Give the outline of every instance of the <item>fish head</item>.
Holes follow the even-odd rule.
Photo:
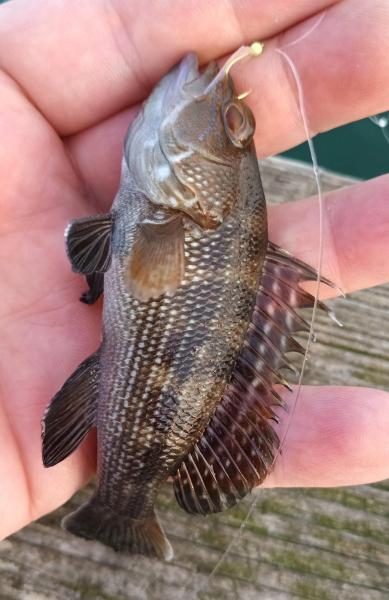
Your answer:
[[[149,200],[168,209],[182,212],[203,229],[216,229],[231,211],[239,196],[239,169],[242,158],[249,152],[254,152],[253,137],[255,126],[254,116],[248,106],[236,95],[232,79],[228,73],[223,74],[215,63],[211,63],[203,72],[199,71],[196,54],[189,53],[158,84],[144,105],[143,110],[130,130],[125,147],[125,156],[131,172]]]
[[[255,119],[249,107],[237,96],[231,76],[223,71],[213,62],[207,67],[203,73],[199,73],[195,55],[191,54],[184,59],[180,66],[190,74],[183,86],[183,92],[187,97],[187,101],[179,106],[172,128],[178,145],[189,147],[221,165],[225,162],[233,162],[240,159],[241,155],[237,150],[247,151],[251,144],[255,129]]]

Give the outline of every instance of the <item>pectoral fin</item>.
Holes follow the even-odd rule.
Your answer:
[[[184,276],[185,265],[184,258],[184,230],[181,216],[174,216],[162,221],[144,221],[139,224],[129,261],[128,274],[128,283],[131,294],[139,300],[144,301],[158,297],[165,293],[173,294],[180,284]]]
[[[42,453],[44,466],[49,467],[59,463],[75,450],[95,423],[99,375],[99,350],[82,362],[51,401],[42,420]]]
[[[104,272],[110,267],[111,257],[112,217],[110,214],[102,214],[73,221],[68,226],[65,232],[66,245],[68,256],[72,266],[73,271],[88,274],[96,272]]]

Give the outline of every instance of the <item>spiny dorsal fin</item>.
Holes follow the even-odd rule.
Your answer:
[[[185,267],[184,256],[184,230],[181,216],[177,215],[158,221],[146,220],[139,224],[129,261],[128,274],[128,284],[130,293],[140,301],[146,301],[160,296],[164,293],[173,294],[183,280]]]
[[[97,351],[80,364],[76,370],[67,380],[51,401],[42,419],[42,453],[44,466],[49,467],[59,463],[72,453],[79,445],[90,429],[94,426],[98,391],[99,371],[99,362],[100,352]]]
[[[225,392],[202,437],[174,474],[174,489],[178,504],[188,512],[205,514],[220,511],[230,507],[263,481],[271,469],[280,444],[279,439],[273,428],[273,423],[278,420],[273,408],[278,405],[286,406],[273,386],[278,383],[289,386],[279,371],[286,368],[293,370],[286,357],[288,352],[304,352],[304,348],[292,337],[295,332],[309,330],[309,325],[295,310],[301,308],[312,307],[315,298],[300,288],[301,282],[316,279],[317,275],[313,269],[269,242],[268,249],[252,319]],[[322,283],[333,285],[327,279],[321,278]],[[324,304],[318,303],[319,308],[327,309]]]
[[[73,271],[85,274],[90,274],[96,272],[105,272],[109,268],[111,261],[112,216],[109,213],[80,219],[71,222],[68,226],[65,232],[66,245],[68,256],[72,266]]]

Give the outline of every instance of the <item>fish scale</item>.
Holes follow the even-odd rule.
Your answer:
[[[189,240],[186,249],[189,264],[198,262],[197,277],[206,281],[184,281],[181,290],[175,297],[151,302],[149,309],[144,310],[142,317],[131,307],[138,302],[129,298],[130,306],[122,302],[120,310],[115,299],[111,310],[110,299],[120,297],[116,288],[125,286],[126,260],[116,259],[114,248],[113,266],[106,276],[105,323],[107,329],[133,331],[132,341],[126,338],[128,356],[133,356],[139,345],[139,332],[144,331],[151,314],[158,315],[157,327],[151,336],[147,336],[149,346],[158,348],[158,353],[142,351],[142,363],[145,367],[143,373],[138,371],[136,380],[123,380],[123,389],[119,387],[120,375],[111,365],[124,363],[122,356],[112,357],[112,349],[106,337],[102,349],[102,363],[107,365],[108,373],[102,372],[102,377],[106,382],[100,393],[104,398],[99,403],[99,421],[103,424],[98,434],[108,438],[114,433],[117,416],[115,408],[115,399],[123,397],[123,391],[132,401],[125,418],[120,420],[128,425],[129,431],[123,430],[117,444],[110,444],[110,450],[104,447],[99,464],[99,477],[101,486],[107,485],[111,478],[111,471],[117,471],[118,447],[126,457],[131,472],[123,475],[123,479],[139,478],[139,472],[133,472],[131,448],[137,451],[142,442],[136,442],[146,434],[137,427],[138,422],[149,422],[152,416],[162,425],[172,429],[166,440],[168,452],[161,450],[161,460],[158,466],[158,477],[165,479],[174,463],[186,453],[200,435],[213,404],[218,401],[228,373],[236,356],[236,349],[231,346],[231,337],[236,347],[242,341],[247,325],[248,308],[246,298],[239,299],[240,286],[220,273],[224,268],[231,269],[234,262],[242,262],[243,253],[237,253],[233,238],[240,238],[240,225],[234,227],[228,222],[221,229],[193,242],[193,250]],[[150,377],[155,377],[155,364],[165,373],[160,383],[161,388],[147,398],[147,421],[145,417],[146,405],[138,417],[134,417],[133,411],[141,411],[142,403],[139,391],[150,385]],[[175,358],[168,369],[162,370],[166,359],[166,333],[173,328],[171,311],[175,314],[174,321],[181,320],[181,326],[176,333],[179,344],[169,351]],[[179,397],[168,409],[160,396],[170,385]],[[251,202],[258,207],[253,212],[253,218],[259,220],[263,214],[263,202],[258,202],[258,190],[256,196],[251,198]],[[219,323],[229,323],[223,337],[230,341],[220,343]],[[193,367],[203,348],[206,354],[196,372]],[[225,356],[223,360],[211,358],[217,354],[219,345]],[[238,212],[247,218],[246,206],[237,206]],[[112,489],[109,501],[112,506],[118,502]],[[132,374],[133,362],[126,360],[126,368]],[[231,214],[231,221],[240,223],[239,215]],[[114,490],[123,502],[123,490],[118,488]],[[178,384],[184,385],[179,395],[173,388]],[[107,324],[111,315],[115,322],[114,327]],[[252,247],[258,253],[261,241]],[[253,271],[252,262],[247,261],[249,272]],[[140,493],[138,488],[131,493],[138,497]],[[108,406],[109,414],[104,414],[104,406]],[[111,396],[105,392],[108,388],[112,389]],[[212,349],[207,348],[214,337]],[[207,336],[200,335],[199,331],[207,332]],[[135,324],[130,316],[135,313]],[[124,445],[122,439],[131,440]],[[107,423],[114,424],[106,430]],[[150,460],[146,469],[150,471]],[[119,324],[118,315],[123,319]],[[190,318],[191,326],[186,325]],[[198,374],[201,369],[201,380]]]
[[[199,74],[195,55],[189,54],[159,83],[130,128],[124,146],[120,186],[109,214],[75,220],[66,229],[67,252],[74,271],[85,274],[90,289],[80,299],[91,304],[104,292],[102,346],[76,369],[53,399],[43,418],[43,464],[51,467],[67,457],[76,448],[91,428],[97,428],[97,487],[92,497],[62,522],[67,530],[86,539],[96,539],[121,551],[171,559],[173,552],[153,509],[161,483],[172,476],[175,497],[184,510],[196,514],[214,513],[234,505],[264,479],[271,469],[280,444],[274,425],[278,419],[275,407],[286,405],[274,386],[287,384],[281,370],[289,367],[287,352],[302,350],[292,335],[308,328],[296,309],[312,306],[314,299],[300,288],[300,283],[316,278],[314,270],[268,242],[265,204],[253,140],[255,124],[251,111],[236,94],[228,72],[222,77],[215,64]]]

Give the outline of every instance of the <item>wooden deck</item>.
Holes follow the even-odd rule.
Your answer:
[[[240,525],[250,506],[249,500],[229,512],[207,518],[187,516],[176,504],[170,486],[166,485],[160,497],[159,514],[175,550],[175,560],[168,564],[154,560],[117,554],[97,543],[82,541],[60,530],[59,523],[62,516],[89,494],[88,490],[82,491],[63,508],[26,528],[0,544],[0,599],[37,600],[188,600],[201,599],[288,600],[294,598],[326,600],[384,600],[389,598],[389,481],[378,484],[351,488],[321,489],[263,490],[257,494],[257,501],[244,529],[239,536]],[[332,302],[345,328],[338,329],[324,316],[319,315],[316,326],[317,336],[305,378],[306,383],[370,385],[389,390],[389,331],[382,332],[382,323],[388,319],[389,285],[354,294]],[[291,199],[316,193],[311,171],[283,161],[269,160],[262,165],[263,177],[269,201],[284,198]],[[323,176],[324,189],[333,189],[349,182],[344,178],[327,174]],[[234,535],[238,539],[209,582],[208,577]]]

